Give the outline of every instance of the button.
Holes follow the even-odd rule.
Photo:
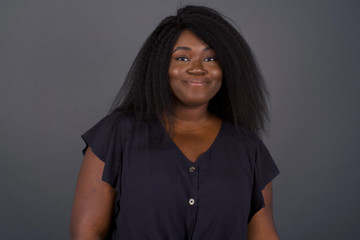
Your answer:
[[[195,200],[192,198],[190,198],[189,201],[189,205],[191,205],[191,206],[195,204]]]
[[[193,172],[197,169],[196,168],[192,166],[192,167],[189,168],[189,172]]]

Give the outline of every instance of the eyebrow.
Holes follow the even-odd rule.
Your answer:
[[[172,51],[174,52],[178,50],[184,50],[191,51],[192,49],[188,47],[183,46],[179,46],[177,47]],[[207,47],[202,50],[202,51],[213,50],[209,47]]]

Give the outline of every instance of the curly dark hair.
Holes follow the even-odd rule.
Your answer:
[[[170,16],[161,21],[145,42],[135,59],[126,77],[125,81],[112,105],[111,112],[121,112],[132,115],[138,120],[148,120],[163,119],[164,115],[171,123],[174,119],[174,97],[170,87],[168,71],[173,47],[182,31],[186,29],[192,32],[205,42],[216,52],[218,61],[223,73],[222,85],[219,91],[209,102],[208,110],[220,118],[233,122],[237,128],[242,128],[249,131],[259,137],[269,121],[267,103],[268,92],[253,54],[247,43],[238,31],[217,11],[207,7],[190,5],[179,9],[176,16]]]

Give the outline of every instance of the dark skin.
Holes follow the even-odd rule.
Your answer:
[[[79,173],[74,202],[72,211],[70,228],[71,240],[95,240],[104,239],[109,228],[111,216],[113,209],[115,197],[115,190],[108,184],[101,180],[102,174],[104,167],[104,163],[94,154],[90,148],[88,148],[85,154],[83,162]]]
[[[219,91],[222,81],[222,73],[214,52],[209,46],[190,31],[184,30],[175,44],[169,69],[170,85],[177,100],[175,108],[175,124],[172,139],[177,146],[190,161],[195,162],[201,154],[209,148],[215,139],[220,129],[222,120],[207,110],[210,99]],[[109,229],[116,192],[111,186],[101,180],[104,164],[88,147],[79,174],[71,220],[71,240],[93,240],[104,239]],[[255,214],[248,227],[248,240],[274,240],[279,239],[274,224],[272,208],[272,185],[270,182],[262,191],[266,206]],[[165,122],[165,129],[170,129]]]

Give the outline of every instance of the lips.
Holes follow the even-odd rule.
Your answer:
[[[185,80],[184,83],[195,87],[200,87],[205,86],[209,84],[209,81],[205,80]]]

